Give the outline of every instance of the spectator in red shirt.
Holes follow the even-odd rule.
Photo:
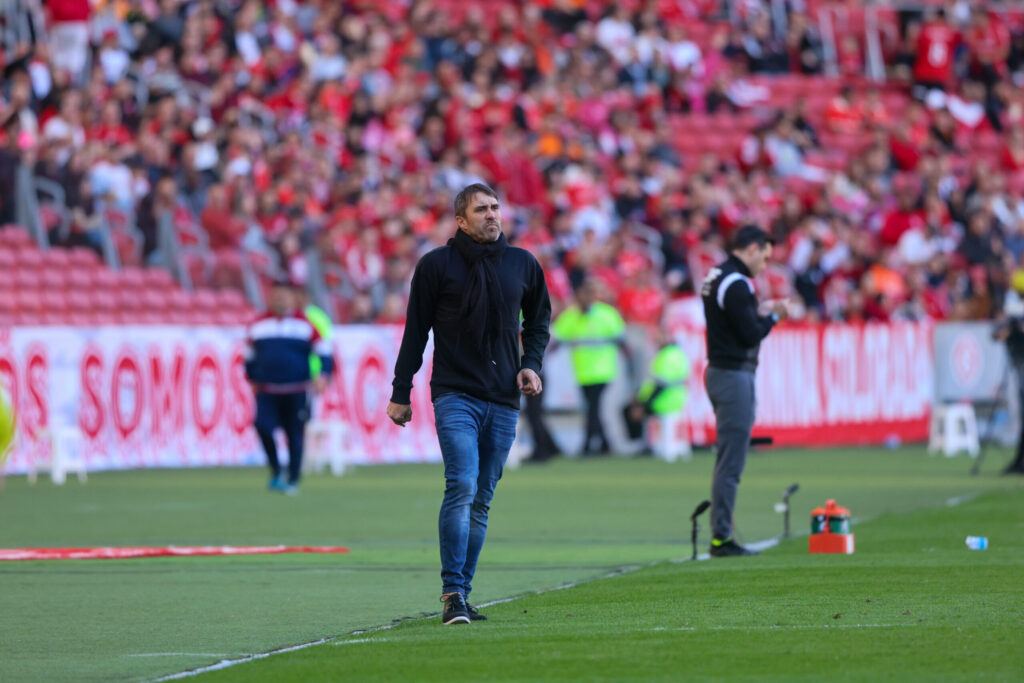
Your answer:
[[[91,11],[89,0],[49,0],[46,4],[48,18],[51,56],[55,69],[67,73],[73,82],[79,82],[84,75],[89,49],[89,20]]]
[[[648,267],[638,271],[626,280],[618,298],[617,306],[627,322],[646,325],[656,329],[661,319],[666,298],[664,288],[654,274],[653,270]]]
[[[108,144],[115,144],[119,146],[133,145],[134,138],[128,128],[123,124],[121,106],[117,100],[109,100],[103,104],[100,122],[91,128],[88,133],[88,140],[96,140]]]
[[[209,247],[215,251],[221,249],[238,248],[247,228],[243,222],[236,220],[231,210],[230,201],[225,186],[218,184],[213,184],[207,191],[207,203],[200,215],[200,224],[209,237]]]
[[[934,18],[923,25],[918,36],[916,57],[913,74],[918,85],[928,89],[936,89],[944,90],[951,84],[954,75],[953,68],[956,49],[961,42],[960,34],[948,23],[944,10],[940,8],[936,12]]]
[[[976,3],[972,9],[971,24],[966,33],[966,41],[970,53],[969,67],[970,75],[990,88],[996,84],[1001,77],[1005,75],[1007,68],[1006,62],[1010,48],[1010,34],[1006,27],[997,19],[991,16],[984,6]]]
[[[898,207],[887,214],[878,238],[881,244],[890,247],[897,245],[903,234],[912,229],[924,229],[926,224],[924,215],[918,206],[918,193],[910,180],[902,180],[896,190],[898,201]]]
[[[861,106],[854,99],[853,89],[847,86],[829,103],[824,116],[826,125],[831,132],[846,134],[853,134],[859,132],[863,124],[864,118],[864,113]]]
[[[912,141],[909,125],[906,121],[900,121],[895,127],[889,138],[889,149],[891,157],[901,171],[912,171],[917,167],[921,156],[919,146]]]

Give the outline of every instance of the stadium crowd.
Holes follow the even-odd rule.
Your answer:
[[[180,239],[207,247],[215,266],[203,275],[213,287],[240,286],[236,254],[250,253],[268,277],[307,278],[306,249],[318,248],[334,295],[332,314],[342,322],[402,322],[412,263],[452,234],[451,197],[464,185],[482,179],[501,191],[509,240],[534,251],[546,269],[556,313],[571,301],[573,286],[589,275],[630,322],[657,324],[667,299],[692,292],[736,228],[751,222],[769,229],[779,243],[762,287],[802,302],[801,318],[830,320],[973,319],[994,316],[1008,291],[1024,288],[1024,40],[1018,15],[990,11],[981,3],[953,2],[918,13],[886,13],[879,33],[885,72],[879,80],[864,77],[868,52],[861,2],[788,2],[784,29],[767,1],[673,0],[599,1],[297,0],[17,0],[6,11],[6,41],[0,121],[0,187],[13,187],[14,168],[24,161],[64,188],[72,229],[52,232],[56,243],[95,244],[98,216],[122,216],[113,229],[132,233],[126,261],[153,262],[160,256],[159,215],[171,211]],[[834,6],[834,60],[816,19],[822,5]],[[1,196],[0,224],[14,220],[10,196]]]

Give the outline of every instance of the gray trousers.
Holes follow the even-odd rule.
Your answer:
[[[734,508],[738,487],[745,464],[750,439],[755,418],[755,374],[746,370],[731,370],[709,367],[705,379],[708,395],[715,411],[717,431],[717,453],[711,492],[711,521],[713,536],[721,540],[731,538]]]

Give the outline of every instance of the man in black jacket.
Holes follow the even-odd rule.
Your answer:
[[[738,486],[743,469],[755,418],[755,374],[760,344],[776,323],[788,314],[787,302],[772,302],[770,315],[760,315],[753,280],[765,268],[774,243],[766,232],[755,226],[744,226],[737,231],[728,259],[708,273],[701,290],[705,315],[709,367],[705,379],[706,387],[716,415],[717,454],[712,487],[712,542],[710,553],[713,557],[750,555],[757,553],[736,543],[732,537],[733,514]]]
[[[403,426],[412,419],[410,395],[414,373],[420,368],[429,330],[434,332],[434,364],[430,383],[436,428],[444,462],[446,486],[439,517],[443,612],[442,623],[455,624],[483,618],[466,601],[486,532],[489,505],[515,436],[521,393],[538,396],[543,388],[539,377],[544,351],[548,343],[551,308],[542,267],[528,251],[509,246],[501,229],[500,207],[495,191],[480,183],[465,187],[454,199],[454,212],[459,230],[446,246],[432,250],[419,261],[413,276],[404,335],[396,363],[392,397],[386,412],[396,425]],[[520,352],[520,310],[522,314],[522,356]]]

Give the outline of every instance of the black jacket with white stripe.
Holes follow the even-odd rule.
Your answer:
[[[744,263],[733,254],[727,260],[710,271],[702,284],[701,292],[706,320],[706,335],[709,365],[715,368],[756,370],[760,342],[769,334],[776,321],[775,316],[760,316],[750,271]]]

